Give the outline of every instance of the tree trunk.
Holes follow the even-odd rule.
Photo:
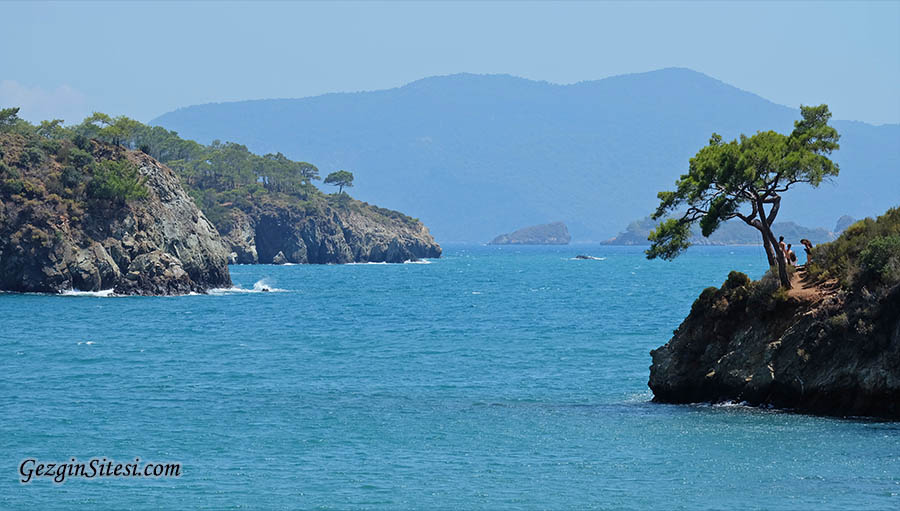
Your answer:
[[[749,219],[745,217],[741,217],[746,224],[756,229],[760,232],[767,258],[769,267],[773,267],[776,265],[775,258],[775,254],[769,241],[765,234],[765,232],[761,226],[762,224],[759,219]]]
[[[767,257],[769,267],[775,266],[775,254],[773,249],[768,239],[760,229],[762,235],[763,243]]]
[[[786,256],[772,233],[763,208],[763,203],[758,200],[759,213],[764,240],[769,242],[773,248],[775,253],[775,261],[778,268],[779,279],[782,286],[787,289],[792,288],[786,268]]]

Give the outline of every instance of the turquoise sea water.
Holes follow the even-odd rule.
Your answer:
[[[429,264],[320,266],[233,266],[232,278],[241,289],[204,296],[153,298],[0,294],[0,509],[594,509],[900,509],[900,424],[824,418],[737,406],[676,406],[653,404],[647,387],[649,350],[666,342],[702,288],[720,284],[735,267],[758,278],[766,263],[760,248],[696,247],[673,263],[644,260],[638,247],[478,247],[448,246],[444,257]],[[164,479],[70,479],[61,485],[45,480],[19,484],[18,464],[27,457],[53,463],[104,457],[126,462],[134,459],[182,462],[183,477]],[[604,260],[572,260],[582,252]]]

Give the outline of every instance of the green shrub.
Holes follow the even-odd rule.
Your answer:
[[[752,283],[749,297],[750,307],[766,309],[771,305],[773,296],[780,287],[780,280],[778,276],[777,268],[772,267],[757,281]]]
[[[87,187],[88,196],[93,199],[100,200],[107,200],[120,203],[130,200],[145,198],[148,194],[143,180],[135,165],[125,160],[118,161],[106,160],[95,166],[93,176]]]
[[[777,303],[782,303],[788,301],[789,297],[789,294],[787,289],[783,287],[778,287],[772,294],[772,299]]]
[[[88,151],[88,152],[92,150],[92,146],[91,142],[89,138],[81,134],[78,134],[73,137],[72,142],[76,147],[84,151]]]
[[[738,271],[731,271],[729,274],[725,283],[725,287],[729,289],[734,289],[743,286],[751,282],[749,278],[746,274]]]
[[[900,235],[892,235],[890,236],[880,236],[869,241],[860,256],[860,264],[867,278],[878,279],[887,285],[900,280]]]
[[[698,299],[703,302],[707,302],[712,300],[717,292],[720,291],[715,287],[711,286],[704,289],[701,293]]]
[[[719,289],[715,287],[706,287],[692,305],[691,312],[702,312],[702,309],[708,308],[712,303]]]
[[[73,165],[67,165],[61,172],[60,180],[63,185],[68,188],[74,188],[84,181],[84,173]]]
[[[6,193],[10,195],[22,194],[25,190],[25,183],[20,179],[6,179],[0,183],[0,189]]]
[[[866,218],[847,228],[838,239],[833,242],[820,245],[814,248],[811,259],[815,263],[808,266],[809,274],[820,281],[835,278],[846,288],[856,285],[862,285],[874,279],[881,279],[879,270],[892,263],[883,258],[887,245],[882,247],[876,244],[869,253],[867,266],[862,263],[862,252],[869,247],[869,243],[878,238],[896,236],[900,236],[900,208],[892,208],[876,219]],[[890,282],[890,272],[888,267],[888,279]],[[871,270],[878,265],[878,270]]]
[[[51,154],[55,155],[59,152],[62,146],[61,142],[58,140],[46,139],[42,139],[40,143],[41,149],[47,154]]]
[[[87,166],[94,162],[93,156],[88,152],[84,150],[78,148],[74,148],[69,151],[69,161],[74,167],[78,169],[82,169]]]
[[[833,327],[845,329],[849,326],[849,320],[847,314],[843,312],[834,316],[833,316],[828,319],[829,324]]]
[[[20,156],[20,165],[25,168],[36,166],[41,164],[44,159],[44,152],[35,147],[29,147],[24,150]]]
[[[0,178],[4,177],[12,179],[20,177],[20,175],[16,169],[10,167],[4,162],[0,159]]]

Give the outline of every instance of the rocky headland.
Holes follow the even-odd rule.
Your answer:
[[[809,266],[794,273],[792,290],[780,289],[777,278],[770,273],[754,283],[742,273],[732,272],[722,287],[705,289],[668,343],[652,352],[649,385],[657,402],[680,403],[734,401],[757,405],[768,405],[810,413],[843,416],[869,416],[900,420],[900,209],[893,209],[877,220],[867,219],[853,225],[836,241],[815,248]]]
[[[0,136],[0,291],[59,293],[68,290],[95,291],[113,289],[116,294],[145,295],[168,295],[198,292],[231,285],[227,262],[228,254],[217,231],[185,192],[173,171],[146,154],[82,138],[78,141],[43,139],[8,133]]]
[[[347,193],[325,194],[312,183],[320,178],[316,166],[277,154],[256,155],[240,144],[216,141],[206,147],[162,128],[147,126],[127,118],[95,113],[80,124],[67,127],[57,120],[33,125],[17,117],[18,108],[0,109],[0,291],[47,292],[114,290],[116,294],[171,295],[231,286],[228,263],[254,264],[384,262],[398,263],[423,258],[439,258],[442,250],[419,219],[353,199]]]
[[[494,238],[488,245],[506,245],[510,244],[529,245],[566,245],[570,243],[571,237],[566,226],[563,222],[552,222],[554,223],[544,224],[526,227],[507,234],[502,234]]]
[[[382,262],[397,263],[424,258],[439,258],[442,250],[421,222],[397,212],[376,207],[353,199],[345,195],[335,195],[301,204],[274,200],[257,201],[242,208],[233,207],[219,226],[233,264],[336,264],[358,262]]]

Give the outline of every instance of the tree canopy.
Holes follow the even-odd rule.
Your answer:
[[[0,109],[0,129],[9,127],[13,125],[18,119],[18,113],[21,108],[15,107],[9,108]]]
[[[339,194],[343,192],[343,187],[352,187],[354,178],[353,173],[343,170],[330,173],[325,179],[323,183],[339,186]]]
[[[103,160],[96,164],[93,173],[93,177],[87,187],[87,195],[93,199],[105,200],[120,204],[128,201],[147,197],[147,190],[144,185],[145,181],[135,165],[126,160]]]
[[[18,117],[19,108],[0,108],[0,133],[12,133],[23,137],[27,147],[20,154],[22,165],[39,166],[41,160],[54,159],[62,165],[58,179],[54,178],[54,191],[77,200],[95,199],[95,203],[138,199],[142,197],[142,182],[133,169],[120,166],[101,165],[94,157],[98,148],[92,141],[143,151],[174,170],[191,196],[214,223],[227,221],[229,207],[246,207],[262,195],[300,205],[323,195],[311,182],[320,179],[316,166],[306,162],[292,160],[280,152],[260,155],[250,152],[246,146],[237,143],[216,141],[206,145],[183,139],[175,132],[158,126],[149,126],[124,116],[113,117],[97,111],[78,124],[66,126],[61,119],[46,120],[36,126]],[[348,171],[349,179],[341,187],[352,186],[352,175]],[[0,177],[6,173],[0,167]]]
[[[319,178],[318,169],[310,163],[291,160],[281,153],[260,155],[250,152],[246,146],[239,143],[215,141],[207,146],[179,137],[177,133],[158,126],[148,126],[124,116],[112,117],[102,113],[96,112],[71,129],[75,134],[105,142],[143,151],[174,169],[191,189],[208,190],[218,193],[234,192],[238,195],[251,195],[259,190],[280,193],[298,193],[305,195],[311,192],[311,181]]]
[[[752,136],[741,135],[739,139],[725,142],[720,135],[713,133],[708,144],[690,159],[688,172],[675,181],[675,191],[663,191],[658,194],[660,203],[652,217],[655,221],[665,218],[650,235],[651,247],[645,252],[648,258],[673,259],[688,249],[691,225],[698,224],[704,236],[709,236],[725,221],[737,218],[760,231],[769,261],[770,266],[778,266],[782,286],[790,287],[782,251],[771,228],[779,209],[783,193],[796,184],[804,183],[816,187],[825,179],[838,175],[839,167],[827,157],[833,151],[839,149],[839,133],[827,123],[831,116],[827,105],[801,106],[801,119],[794,122],[794,129],[788,136],[772,131],[758,132]]]

